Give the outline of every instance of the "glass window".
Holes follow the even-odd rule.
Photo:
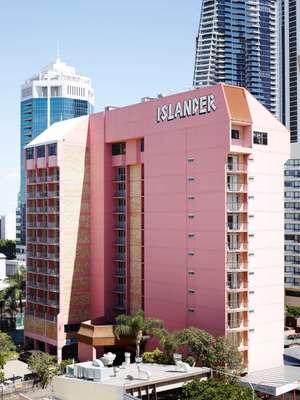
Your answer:
[[[267,145],[268,143],[268,134],[265,132],[260,132],[254,131],[253,134],[253,142],[254,144]]]
[[[53,144],[49,144],[48,147],[48,156],[56,156],[57,154],[57,144],[55,143],[51,143]]]
[[[34,148],[28,148],[26,151],[26,159],[29,160],[34,158]]]
[[[45,147],[43,144],[42,146],[38,146],[37,149],[37,158],[40,158],[45,157]]]
[[[240,139],[240,134],[239,130],[233,129],[231,131],[231,138],[234,139]]]
[[[144,139],[143,137],[140,141],[140,151],[143,152],[144,152]]]
[[[119,142],[121,143],[116,143],[112,144],[112,155],[119,155],[126,154],[126,143],[124,142]]]

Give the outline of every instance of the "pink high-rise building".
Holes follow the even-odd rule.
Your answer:
[[[289,132],[248,92],[242,88],[219,84],[214,86],[166,97],[55,124],[28,145],[26,151],[27,187],[27,301],[25,329],[26,340],[39,348],[64,355],[68,353],[73,336],[80,322],[90,320],[105,327],[94,326],[95,341],[84,340],[79,346],[80,355],[95,354],[95,343],[100,344],[116,315],[144,309],[147,316],[163,319],[169,330],[195,325],[216,335],[228,336],[239,348],[249,371],[282,365],[284,314],[284,259],[283,164],[289,157]]]

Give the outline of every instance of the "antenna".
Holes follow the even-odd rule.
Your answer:
[[[58,39],[57,43],[56,56],[56,63],[59,63],[60,61],[60,44]]]

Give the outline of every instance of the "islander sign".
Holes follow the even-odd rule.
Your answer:
[[[195,98],[182,101],[175,104],[170,104],[161,106],[157,108],[157,123],[167,121],[171,121],[179,118],[183,118],[190,117],[196,115],[200,115],[205,114],[216,111],[215,96],[212,94],[206,96],[202,96],[199,98],[195,97]]]

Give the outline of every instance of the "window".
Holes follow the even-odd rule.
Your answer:
[[[79,330],[80,326],[80,324],[67,324],[65,325],[64,326],[64,331],[65,333],[72,332],[77,332]]]
[[[188,275],[192,275],[191,276],[195,275],[195,271],[190,270],[189,272],[188,270]]]
[[[195,181],[195,178],[193,177],[189,177],[186,179],[190,182]]]
[[[144,138],[140,139],[140,151],[143,152],[144,152]]]
[[[29,160],[34,158],[34,148],[28,148],[26,151],[26,159]]]
[[[233,129],[231,131],[231,138],[234,139],[240,139],[240,134],[239,130]]]
[[[187,161],[189,162],[187,163],[191,163],[194,162],[194,158],[192,157],[188,157]]]
[[[48,147],[48,156],[56,156],[57,154],[57,144],[55,143],[51,143],[53,144],[49,144]]]
[[[119,142],[121,143],[116,143],[112,144],[112,155],[119,155],[126,154],[126,143],[124,142]]]
[[[42,146],[38,146],[37,149],[37,158],[40,158],[45,157],[45,147],[44,145]]]
[[[253,143],[256,144],[264,145],[268,145],[268,134],[265,132],[260,132],[254,131],[253,134]]]

